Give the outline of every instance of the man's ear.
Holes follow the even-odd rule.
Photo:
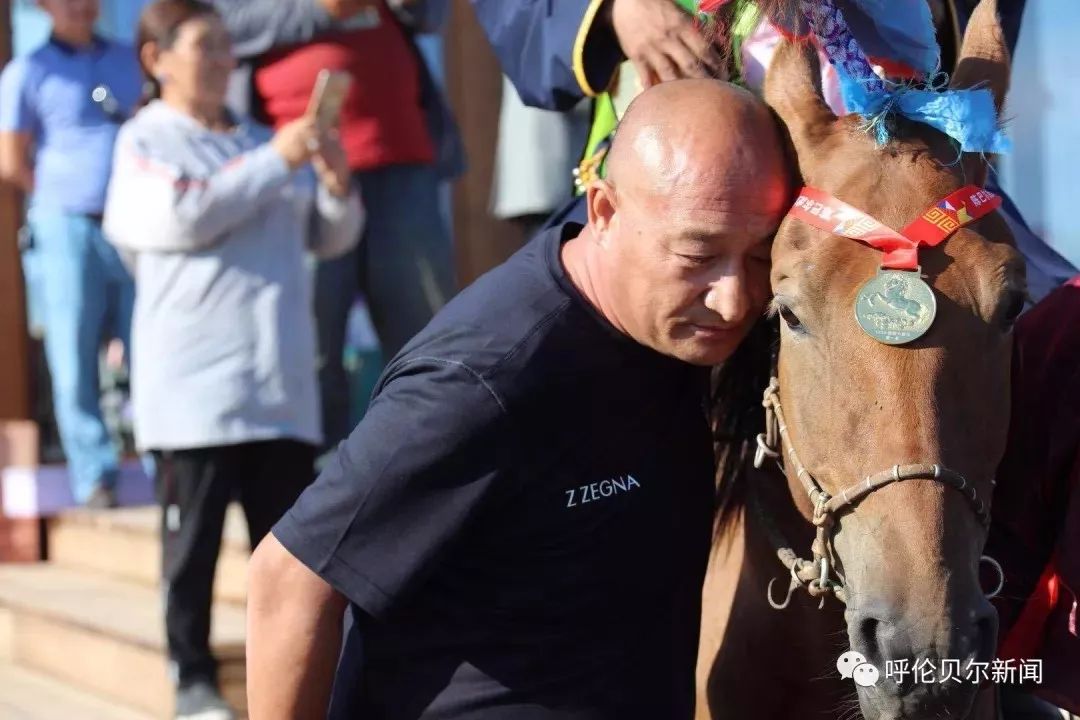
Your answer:
[[[598,179],[590,183],[586,191],[586,204],[588,215],[588,225],[594,236],[598,239],[602,239],[605,233],[610,229],[617,211],[617,199],[614,186],[607,181]]]

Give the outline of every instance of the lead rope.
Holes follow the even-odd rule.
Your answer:
[[[779,560],[789,571],[791,577],[784,601],[774,601],[773,586],[777,579],[773,577],[767,588],[767,600],[774,609],[781,610],[788,606],[795,591],[802,587],[813,597],[820,597],[819,609],[823,608],[826,596],[831,594],[846,603],[846,593],[842,585],[831,580],[832,565],[830,565],[831,547],[829,536],[833,526],[832,516],[825,508],[831,497],[816,482],[799,459],[790,440],[779,399],[779,380],[774,375],[765,391],[762,403],[766,414],[765,432],[757,434],[754,466],[760,470],[768,459],[774,460],[780,470],[784,471],[779,448],[783,448],[788,459],[796,469],[797,478],[802,482],[814,507],[813,523],[816,527],[816,536],[812,546],[813,560],[800,558],[791,547],[780,539],[781,535],[771,520],[767,520],[767,529],[772,536]],[[760,517],[768,519],[764,512],[759,512]]]

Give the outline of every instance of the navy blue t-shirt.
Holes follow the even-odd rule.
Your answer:
[[[281,544],[349,599],[362,622],[363,670],[357,671],[356,644],[347,642],[335,687],[334,717],[373,720],[678,720],[692,716],[701,588],[711,537],[714,464],[704,404],[707,373],[639,345],[610,325],[573,286],[559,261],[560,246],[581,228],[570,224],[544,233],[456,297],[387,367],[366,415],[316,482],[272,531]]]

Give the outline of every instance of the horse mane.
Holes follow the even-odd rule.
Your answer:
[[[756,435],[764,429],[765,418],[761,395],[769,382],[773,369],[773,358],[779,344],[779,326],[776,317],[762,317],[754,325],[748,335],[729,359],[713,370],[711,386],[709,416],[713,436],[717,470],[715,480],[716,534],[720,535],[737,516],[745,502],[749,459],[754,451]]]

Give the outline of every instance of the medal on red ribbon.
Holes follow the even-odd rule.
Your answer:
[[[788,214],[824,231],[864,243],[882,251],[883,257],[879,272],[861,287],[856,295],[855,312],[858,323],[867,334],[884,344],[901,345],[917,339],[929,330],[936,316],[936,299],[930,286],[922,279],[918,258],[918,247],[938,245],[963,226],[988,214],[1000,206],[1002,198],[977,186],[965,186],[935,204],[902,230],[898,232],[865,213],[816,188],[804,187]]]

